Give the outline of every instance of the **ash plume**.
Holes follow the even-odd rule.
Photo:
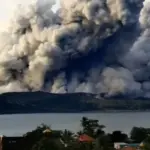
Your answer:
[[[103,93],[108,96],[111,96],[119,94],[128,95],[135,97],[139,96],[150,97],[150,54],[149,50],[150,44],[150,0],[70,0],[60,0],[60,7],[57,12],[53,12],[52,8],[56,1],[46,0],[40,0],[26,6],[19,5],[11,21],[7,31],[1,32],[0,37],[0,93],[16,91],[35,91],[42,90],[54,93],[64,93],[85,92],[98,94]]]

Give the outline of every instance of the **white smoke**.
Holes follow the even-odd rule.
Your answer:
[[[132,72],[135,80],[141,83],[143,90],[147,98],[148,96],[149,98],[149,87],[150,73],[149,75],[150,68],[149,64],[150,60],[150,50],[149,52],[150,46],[150,2],[149,0],[145,0],[143,4],[144,5],[142,11],[141,9],[139,20],[141,27],[143,31],[140,36],[137,39],[125,57],[124,63]]]
[[[1,32],[0,39],[0,92],[25,91],[31,91],[44,90],[55,93],[79,92],[98,93],[106,93],[107,95],[124,94],[133,94],[136,96],[144,94],[144,96],[149,95],[148,91],[149,87],[150,53],[149,54],[150,26],[150,2],[146,0],[142,7],[142,0],[62,0],[57,2],[60,8],[59,10],[56,10],[55,2],[51,0],[40,0],[38,1],[34,1],[25,5],[19,5],[10,22],[9,26],[6,26],[9,30]],[[86,72],[76,70],[68,63],[83,58],[97,52],[104,52],[103,56],[98,66],[89,68]],[[121,33],[117,39],[118,41],[113,41],[113,47],[108,45],[104,45],[106,40],[110,37],[116,36],[119,32]],[[125,34],[124,29],[134,25],[136,25],[136,32],[129,31]],[[68,74],[66,70],[69,66],[72,71]],[[139,37],[135,33],[137,32],[141,33]],[[113,60],[112,64],[107,64],[108,59],[110,63]],[[126,38],[127,35],[130,39]],[[136,35],[136,37],[131,36]]]

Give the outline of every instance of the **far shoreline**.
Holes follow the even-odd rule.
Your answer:
[[[67,111],[61,112],[52,112],[54,111],[48,112],[29,112],[21,113],[23,112],[17,113],[19,112],[13,113],[0,113],[0,115],[21,115],[36,114],[82,114],[80,113],[84,114],[88,114],[93,113],[91,114],[98,113],[117,113],[115,114],[120,113],[141,113],[150,112],[150,110],[105,110],[101,111],[75,111],[77,112],[73,111],[71,111],[65,112]]]

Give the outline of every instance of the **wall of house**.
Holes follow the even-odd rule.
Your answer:
[[[2,140],[3,136],[0,136],[0,150],[2,150]]]
[[[2,142],[2,150],[23,150],[25,144],[25,140],[24,137],[3,137],[2,140],[1,144]]]

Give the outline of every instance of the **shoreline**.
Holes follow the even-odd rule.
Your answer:
[[[71,112],[73,111],[67,112],[63,111],[65,112],[52,112],[54,111],[50,112],[32,112],[20,113],[22,112],[18,113],[0,113],[0,115],[19,115],[34,114],[78,114],[83,113],[81,114],[86,114],[93,113],[91,114],[98,113],[141,113],[150,112],[150,110],[105,110],[101,111],[83,111],[77,112],[79,111],[75,112]]]

